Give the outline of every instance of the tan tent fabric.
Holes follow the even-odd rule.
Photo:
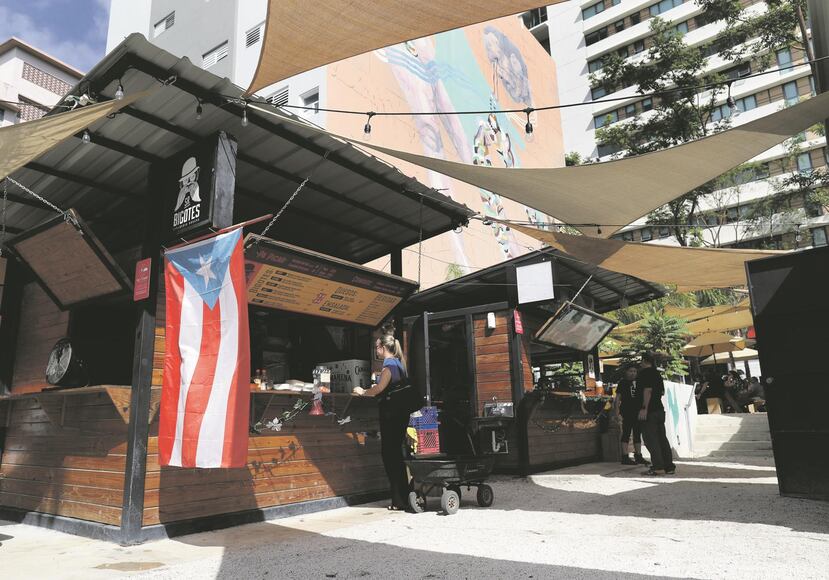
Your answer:
[[[709,365],[722,364],[728,360],[741,361],[756,359],[759,357],[758,351],[750,348],[745,348],[745,349],[734,351],[728,357],[719,357],[719,360],[713,355],[700,361],[700,365]]]
[[[696,307],[686,308],[667,305],[664,309],[665,315],[682,318],[689,322],[701,319],[746,309],[750,308],[750,298],[745,298],[736,305],[723,305],[708,307]]]
[[[468,183],[531,207],[577,227],[587,235],[609,237],[623,226],[739,165],[824,119],[829,109],[829,91],[800,103],[756,120],[705,138],[662,151],[614,161],[571,167],[545,168],[501,168],[471,165],[386,148],[377,144],[341,138]],[[591,224],[601,225],[601,233]]]
[[[561,233],[524,226],[510,225],[516,230],[541,241],[581,261],[613,271],[634,276],[647,281],[675,285],[680,290],[733,287],[746,284],[744,262],[751,260],[786,253],[780,251],[692,248],[607,240]]]
[[[0,128],[0,179],[4,178],[64,140],[85,129],[102,117],[109,115],[149,94],[151,90],[126,96],[120,100],[114,100],[86,106],[78,109],[44,117],[36,120]]]
[[[688,323],[687,328],[690,333],[696,335],[712,332],[724,332],[743,329],[753,325],[753,318],[749,309],[743,309],[702,319]]]
[[[721,333],[707,333],[696,338],[687,344],[682,350],[682,354],[686,356],[699,357],[708,356],[719,353],[724,353],[737,351],[745,348],[745,339],[740,337],[735,337]]]
[[[468,0],[447,1],[425,0],[334,0],[315,1],[288,0],[269,0],[265,31],[259,63],[248,91],[249,94],[294,75],[337,61],[387,46],[529,10],[541,6],[559,3],[564,0],[490,0],[483,2]]]

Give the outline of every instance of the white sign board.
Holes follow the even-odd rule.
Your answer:
[[[516,275],[518,291],[518,300],[519,304],[531,303],[547,300],[552,300],[554,297],[554,289],[552,269],[552,262],[549,261],[525,266],[520,266],[516,268]]]

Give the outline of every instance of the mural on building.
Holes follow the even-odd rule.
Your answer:
[[[524,133],[527,117],[522,108],[557,103],[554,64],[518,19],[511,17],[381,49],[328,67],[329,106],[337,109],[420,112],[411,116],[377,117],[372,120],[372,142],[458,162],[499,167],[528,167],[564,164],[559,117],[555,110],[530,115],[535,129],[531,136]],[[485,226],[476,221],[462,234],[446,234],[450,242],[431,243],[430,255],[441,254],[448,265],[457,264],[463,274],[521,254],[538,245],[500,224]],[[394,161],[395,165],[485,216],[541,223],[548,221],[543,214],[494,194],[431,172]],[[332,115],[327,126],[333,131],[360,138],[362,130],[349,119]],[[451,114],[460,111],[476,111],[476,114]],[[514,113],[495,113],[507,109],[519,111]]]

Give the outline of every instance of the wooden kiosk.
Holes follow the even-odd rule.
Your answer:
[[[599,314],[662,296],[665,290],[644,281],[584,264],[549,248],[528,254],[415,294],[406,304],[407,331],[425,324],[427,339],[410,347],[409,358],[428,360],[428,379],[434,403],[440,408],[445,419],[441,424],[441,450],[451,453],[467,453],[465,432],[478,432],[480,448],[498,453],[497,471],[525,473],[596,459],[601,453],[597,416],[606,401],[600,382],[598,351],[584,352],[536,341],[536,334],[553,314],[568,300]],[[544,387],[545,369],[571,362],[582,363],[584,391],[567,390],[561,382]],[[549,282],[547,296],[522,296],[520,279],[535,267]]]
[[[306,178],[311,177],[270,232],[281,252],[291,247],[323,264],[336,282],[336,272],[390,254],[393,276],[363,269],[364,277],[386,284],[378,293],[397,305],[414,287],[401,278],[402,248],[465,224],[472,212],[361,151],[272,116],[247,109],[248,124],[240,124],[244,111],[239,88],[132,35],[82,79],[72,94],[89,94],[100,100],[113,98],[119,84],[127,94],[155,87],[156,92],[89,128],[90,143],[75,135],[14,174],[14,178],[62,208],[76,207],[77,225],[23,194],[10,196],[9,248],[17,258],[5,262],[0,324],[0,517],[74,533],[128,543],[331,507],[385,495],[388,487],[380,461],[375,402],[338,393],[325,396],[324,410],[352,417],[342,426],[331,416],[300,415],[280,431],[261,430],[250,435],[246,469],[186,469],[158,467],[158,409],[165,345],[165,308],[160,250],[204,231],[239,223],[279,209]],[[315,362],[369,358],[373,316],[322,317],[254,302],[250,311],[254,364],[284,364],[286,376],[308,381]],[[47,363],[57,340],[66,337],[76,346],[86,345],[86,377],[78,380],[82,387],[51,388],[45,379]],[[311,395],[259,390],[251,394],[250,425],[262,424]],[[190,158],[200,169],[201,210],[183,212],[176,199],[191,175]],[[63,248],[60,235],[76,245]]]

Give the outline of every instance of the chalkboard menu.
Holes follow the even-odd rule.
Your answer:
[[[373,326],[379,325],[395,307],[415,291],[418,286],[415,282],[294,246],[249,234],[245,242],[245,260],[248,300],[248,304]]]

